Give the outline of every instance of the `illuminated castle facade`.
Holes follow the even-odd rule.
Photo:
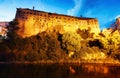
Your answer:
[[[98,20],[94,18],[90,18],[76,17],[60,14],[45,12],[32,9],[29,9],[17,8],[16,16],[15,19],[17,19],[19,23],[19,28],[20,28],[18,32],[17,32],[20,36],[24,37],[28,37],[34,35],[35,35],[44,31],[49,32],[53,31],[57,31],[62,34],[63,33],[69,31],[74,32],[78,29],[84,30],[86,29],[90,29],[91,33],[93,33],[98,34],[100,31],[99,27]]]

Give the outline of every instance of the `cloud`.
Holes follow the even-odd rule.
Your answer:
[[[96,8],[99,8],[99,4],[101,3],[101,0],[73,0],[73,1],[75,5],[75,6],[67,11],[67,14],[70,15],[74,16],[78,16],[82,14],[83,15],[91,15],[93,11],[95,11]],[[97,7],[95,6],[98,5]]]
[[[99,21],[100,27],[102,28],[110,26],[110,23],[114,21],[117,17],[120,17],[120,13],[119,15],[120,11],[119,4],[119,0],[109,0],[109,4],[108,5],[108,1],[104,0],[85,0],[84,4],[82,4],[82,6],[81,11],[84,17],[88,17],[97,18]]]
[[[120,17],[120,15],[118,15],[114,18],[116,19]]]
[[[75,5],[75,6],[67,11],[68,16],[69,15],[76,16],[82,6],[82,0],[73,0]]]
[[[75,6],[67,11],[68,16],[69,15],[76,16],[80,16],[82,14],[83,17],[86,17],[97,18],[99,22],[101,28],[109,27],[112,22],[115,21],[116,18],[120,17],[120,11],[119,4],[119,0],[109,0],[109,2],[105,0],[73,0],[75,5]]]

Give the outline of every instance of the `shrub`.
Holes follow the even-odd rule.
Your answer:
[[[106,55],[102,52],[101,52],[99,48],[95,47],[89,48],[91,47],[85,47],[83,48],[78,52],[75,53],[74,57],[78,59],[92,60],[96,60],[105,59],[106,57]]]
[[[90,29],[86,30],[87,29],[83,30],[78,29],[77,31],[78,35],[79,33],[80,35],[83,39],[87,39],[88,38],[93,37],[93,33],[90,33]]]

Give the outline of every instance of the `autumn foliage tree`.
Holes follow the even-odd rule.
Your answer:
[[[81,43],[80,42],[82,38],[81,39],[80,35],[75,32],[65,32],[67,33],[63,34],[62,39],[62,46],[68,53],[70,51],[75,52],[79,51],[81,47]]]

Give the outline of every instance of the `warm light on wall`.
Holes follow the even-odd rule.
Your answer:
[[[18,19],[19,25],[21,29],[18,32],[18,34],[22,36],[23,37],[27,37],[38,34],[38,33],[49,30],[50,31],[54,31],[51,29],[54,29],[54,27],[61,26],[63,27],[64,31],[62,31],[63,32],[71,31],[74,32],[78,29],[84,30],[86,29],[90,29],[88,28],[92,29],[90,31],[91,33],[95,33],[96,35],[100,32],[99,25],[97,19],[93,18],[81,18],[75,17],[64,15],[51,13],[39,11],[27,9],[20,9],[22,8],[18,9],[17,8],[16,19]],[[61,31],[58,31],[60,32],[61,32]]]

